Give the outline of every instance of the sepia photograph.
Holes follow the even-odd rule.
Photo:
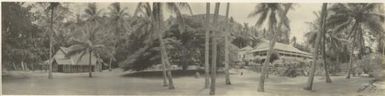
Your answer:
[[[242,1],[196,1],[192,2],[182,1],[109,1],[99,2],[95,1],[70,2],[66,1],[1,1],[1,95],[119,95],[206,96],[214,95],[225,96],[385,96],[385,1],[365,2],[294,2]]]

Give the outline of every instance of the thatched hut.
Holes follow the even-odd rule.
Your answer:
[[[57,72],[72,73],[85,72],[89,72],[90,68],[91,67],[92,71],[95,71],[96,66],[102,64],[103,64],[100,59],[101,58],[97,58],[94,53],[91,53],[91,65],[92,66],[89,66],[90,62],[89,63],[90,53],[88,52],[87,52],[82,56],[81,57],[81,53],[73,55],[74,56],[66,56],[67,51],[68,53],[68,48],[62,47],[55,53],[55,55],[51,58],[51,62],[53,67],[53,72]],[[46,64],[49,64],[48,61],[47,59]]]

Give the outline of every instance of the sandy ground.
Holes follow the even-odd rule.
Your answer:
[[[115,70],[111,72],[106,71],[104,72],[95,72],[93,78],[89,78],[87,73],[54,73],[54,79],[51,80],[47,79],[47,72],[9,72],[17,77],[10,78],[2,78],[2,93],[6,95],[51,95],[55,94],[72,95],[89,95],[93,94],[98,95],[208,95],[208,89],[203,89],[204,81],[203,74],[200,78],[196,78],[192,75],[188,76],[175,76],[174,81],[176,88],[175,90],[170,90],[166,87],[162,87],[162,77],[148,77],[144,76],[138,77],[132,77],[126,76],[130,72],[122,72],[119,70]],[[355,91],[371,78],[355,77],[351,79],[345,79],[344,76],[332,76],[333,83],[325,83],[323,77],[316,77],[314,84],[314,91],[306,91],[302,89],[306,83],[307,77],[300,77],[294,78],[270,76],[266,81],[265,88],[265,92],[257,92],[258,81],[259,74],[247,70],[244,75],[236,74],[231,75],[232,85],[225,85],[223,75],[219,75],[217,78],[217,86],[216,94],[221,95],[238,96],[242,95],[247,96],[295,96],[331,96],[385,96],[384,89],[378,88],[375,90],[358,93]]]

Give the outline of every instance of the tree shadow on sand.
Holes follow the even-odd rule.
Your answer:
[[[163,78],[163,76],[162,71],[138,71],[140,72],[129,73],[121,75],[123,77],[129,77],[146,78],[150,78],[154,79],[159,78]],[[204,71],[202,70],[172,70],[172,74],[173,78],[188,77],[194,77],[196,76],[196,72],[199,72],[200,76],[200,77],[204,77]]]

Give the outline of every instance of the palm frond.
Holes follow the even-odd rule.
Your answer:
[[[258,19],[255,25],[258,26],[262,26],[267,17],[269,12],[267,11],[263,11],[265,12],[262,12],[260,17]]]
[[[65,57],[69,57],[80,53],[87,50],[87,47],[85,45],[77,44],[75,45],[71,45],[73,46],[69,47],[67,53],[66,52],[67,56]]]
[[[256,4],[255,10],[247,16],[250,17],[248,18],[253,17],[258,16],[256,15],[263,13],[261,12],[265,12],[267,8],[265,6],[267,5],[262,4],[258,4],[257,6]]]
[[[76,63],[77,65],[80,61],[84,56],[87,52],[88,51],[81,51],[80,56],[79,54],[79,58],[77,58]]]

